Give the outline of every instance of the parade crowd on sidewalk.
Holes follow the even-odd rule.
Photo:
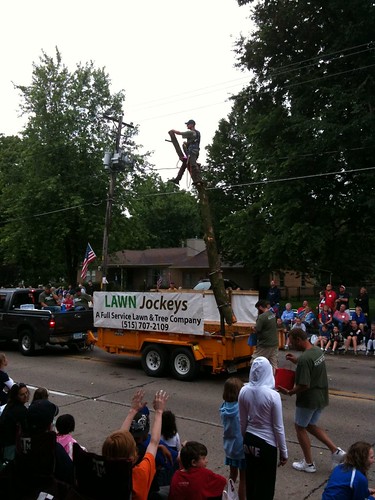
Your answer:
[[[375,323],[371,322],[363,295],[361,305],[356,304],[357,319],[349,318],[340,322],[336,315],[350,312],[349,298],[342,285],[337,295],[328,284],[322,295],[316,316],[306,301],[295,312],[289,303],[281,312],[274,282],[269,297],[256,303],[258,315],[255,327],[256,349],[252,356],[248,382],[232,376],[224,382],[222,403],[218,408],[222,426],[223,462],[228,468],[228,478],[208,468],[209,451],[198,435],[194,441],[184,441],[178,431],[178,419],[169,406],[173,407],[173,399],[161,388],[153,395],[152,410],[147,406],[144,389],[136,390],[130,402],[130,408],[122,423],[108,435],[104,436],[101,450],[88,450],[74,438],[75,428],[82,425],[71,413],[61,414],[46,388],[37,388],[30,403],[30,390],[27,383],[15,382],[8,373],[8,361],[5,354],[0,353],[0,489],[2,498],[26,499],[51,498],[67,500],[119,498],[187,500],[224,499],[270,500],[274,498],[278,465],[288,467],[288,449],[284,426],[282,397],[295,397],[295,413],[294,426],[302,457],[290,465],[296,472],[296,482],[301,473],[313,473],[317,471],[309,435],[315,436],[330,452],[332,473],[327,468],[327,482],[322,499],[374,499],[375,490],[368,487],[367,473],[374,460],[374,452],[371,444],[362,441],[354,442],[347,451],[340,448],[319,423],[328,404],[328,380],[325,359],[326,350],[338,351],[343,337],[344,353],[352,343],[355,354],[361,341],[365,340],[367,352],[374,352],[373,338]],[[287,350],[285,358],[296,366],[294,382],[287,388],[278,378],[279,329],[285,330]]]

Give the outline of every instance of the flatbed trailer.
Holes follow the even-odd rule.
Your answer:
[[[154,328],[154,332],[136,327],[143,322],[131,321],[133,313],[123,313],[133,329],[107,327],[106,320],[98,321],[102,324],[96,324],[98,336],[96,346],[111,354],[128,356],[140,359],[145,373],[150,376],[159,377],[171,372],[174,377],[180,380],[192,380],[197,376],[201,368],[209,368],[212,374],[217,374],[225,371],[233,373],[242,368],[248,367],[254,348],[248,345],[248,339],[253,330],[255,321],[251,321],[252,314],[248,315],[245,307],[238,303],[248,300],[250,308],[257,300],[258,294],[254,292],[245,292],[232,293],[232,306],[235,314],[241,316],[248,316],[249,321],[238,321],[231,325],[225,325],[224,330],[221,322],[213,317],[218,313],[212,305],[216,303],[212,292],[194,292],[195,295],[200,295],[205,303],[203,309],[208,319],[204,319],[202,325],[203,329],[194,334],[194,325],[190,333],[175,331],[166,331],[164,324],[147,322],[147,327]],[[103,314],[101,308],[95,312],[95,305],[101,292],[97,292],[94,298],[94,318]],[[162,294],[137,294],[156,297]],[[189,295],[175,293],[170,295],[176,296]],[[236,301],[238,305],[236,314]],[[160,329],[163,324],[164,330]]]

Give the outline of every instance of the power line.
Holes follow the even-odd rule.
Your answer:
[[[247,183],[237,184],[230,186],[226,186],[225,189],[231,189],[256,185],[272,184],[300,180],[322,177],[333,176],[345,175],[351,173],[365,172],[375,170],[375,167],[365,167],[362,168],[329,172],[314,174],[310,174],[301,176],[297,176],[285,178],[273,179],[266,179]],[[209,188],[208,186],[207,190],[223,189],[223,187],[215,187]]]
[[[291,68],[294,72],[296,66],[310,61],[320,60],[324,58],[330,57],[347,51],[364,47],[369,48],[365,50],[374,50],[374,47],[369,47],[368,46],[375,43],[371,41],[366,43],[341,49],[327,54],[320,54],[311,58],[275,68],[274,70],[270,70],[271,73],[282,74],[281,71]],[[227,99],[219,101],[187,109],[146,118],[141,121],[145,122],[189,112],[193,110],[198,110],[220,105],[229,100]],[[316,78],[300,82],[292,83],[285,85],[286,89],[332,77],[369,68],[375,66],[373,65],[364,66],[328,75],[324,75]],[[208,89],[221,85],[238,81],[239,83],[244,80],[248,81],[249,75],[237,79],[229,80],[221,83],[199,88],[192,91],[188,91],[180,94],[176,94],[170,97],[175,98]],[[138,106],[144,106],[150,103],[161,101],[165,101],[168,97],[143,102]],[[262,89],[255,92],[250,93],[249,97],[258,95],[264,93],[268,93],[269,89]],[[25,157],[39,156],[39,153],[30,153],[25,155]],[[52,147],[47,150],[52,151],[58,149],[57,147],[53,148]],[[353,53],[343,56],[346,57],[353,55]],[[193,95],[192,94],[191,98],[198,97]],[[298,69],[304,69],[304,66],[303,66]]]
[[[288,84],[283,86],[285,90],[309,83],[327,79],[329,78],[370,68],[375,66],[375,63],[370,65],[364,66],[330,74],[325,75],[315,78],[299,82],[293,83]],[[144,118],[141,122],[145,122],[176,115],[198,110],[207,108],[222,104],[228,100],[222,100],[219,102],[217,102],[194,107],[190,107],[186,110],[178,110],[171,113]],[[264,88],[253,92],[247,95],[250,97],[254,97],[263,94],[269,93],[269,88]],[[235,98],[238,96],[232,96]]]
[[[370,146],[366,146],[351,148],[332,150],[319,152],[307,153],[295,155],[294,154],[293,158],[298,158],[317,157],[325,155],[329,155],[353,151],[360,151],[370,149],[374,149],[375,145]],[[153,167],[153,171],[173,170],[178,167],[167,167],[157,168]],[[281,161],[285,160],[289,160],[290,156],[283,156],[274,158]],[[267,161],[267,158],[262,161]]]
[[[154,107],[159,105],[163,105],[168,104],[177,100],[182,99],[185,95],[189,99],[198,96],[208,94],[210,89],[231,83],[230,87],[225,87],[224,90],[231,88],[240,84],[244,81],[248,81],[249,76],[247,75],[237,79],[229,80],[224,82],[218,83],[188,91],[178,94],[170,95],[148,101],[143,102],[133,106],[131,104],[129,107],[133,112],[138,110],[140,107],[144,108]],[[208,91],[206,92],[200,92],[202,91]],[[198,91],[199,93],[195,95]],[[151,106],[154,104],[156,106]]]
[[[322,60],[320,59],[317,61],[313,62],[310,64],[299,67],[296,67],[292,69],[288,69],[285,71],[276,72],[275,74],[272,74],[272,76],[277,76],[286,74],[297,71],[301,71],[307,68],[313,67],[321,61]],[[327,64],[336,61],[342,61],[344,57],[349,57],[373,50],[375,49],[373,48],[369,48],[364,50],[355,52],[341,56],[336,57],[331,59],[327,61],[322,61],[323,62]],[[272,71],[271,69],[271,73],[275,73]]]
[[[375,170],[375,166],[373,167],[367,167],[355,169],[337,171],[331,172],[327,172],[315,174],[310,174],[306,175],[274,179],[265,179],[246,183],[236,184],[225,186],[220,186],[206,187],[206,191],[221,190],[225,189],[228,190],[250,186],[258,185],[262,185],[273,184],[291,181],[308,179],[312,178],[332,176],[342,176],[346,174],[371,171]],[[149,197],[171,195],[178,193],[179,192],[174,191],[170,192],[153,193],[147,195],[143,195],[143,197]]]
[[[330,57],[350,50],[362,48],[367,46],[369,51],[373,49],[373,47],[368,47],[370,45],[374,44],[373,40],[368,42],[363,44],[362,44],[350,47],[343,48],[333,52],[326,54],[322,53],[310,58],[309,58],[286,65],[280,66],[279,67],[272,70],[277,72],[279,69],[286,69],[291,68],[298,65],[303,64],[307,62],[318,60],[320,60],[326,57]],[[349,56],[351,55],[350,53]]]
[[[285,88],[289,88],[305,84],[305,83],[309,83],[329,78],[336,76],[338,76],[356,71],[360,71],[361,70],[370,68],[375,66],[375,62],[374,64],[363,66],[358,68],[354,68],[347,70],[330,74],[326,75],[316,78],[286,85]]]
[[[89,205],[98,206],[105,202],[102,200],[98,201],[93,201],[73,206],[61,208],[53,210],[30,215],[21,217],[12,218],[1,222],[2,224],[6,224],[6,223],[29,219],[37,218],[53,214],[70,211],[71,210],[76,210],[77,208],[81,208]]]
[[[320,54],[316,56],[289,64],[280,66],[276,68],[270,68],[270,73],[277,75],[304,69],[314,65],[317,62],[341,53],[341,57],[337,57],[333,60],[341,60],[345,57],[350,57],[365,52],[374,50],[375,47],[368,47],[375,42],[371,41],[366,43],[341,49],[327,54]],[[185,96],[190,99],[196,97],[206,94],[210,92],[198,93],[196,96],[195,93],[207,90],[224,85],[237,82],[239,83],[225,88],[224,90],[231,88],[249,79],[249,75],[236,79],[226,81],[188,91],[182,93],[155,99],[141,103],[132,107],[130,104],[129,108],[133,111],[137,111],[139,108],[148,107],[154,103],[156,107],[158,102],[165,105],[175,102],[180,98],[182,99]],[[366,47],[364,50],[342,55],[343,52],[361,48]],[[311,64],[305,66],[304,63],[315,61]],[[170,116],[168,115],[162,115],[161,117],[166,116]]]
[[[282,178],[276,179],[266,179],[244,183],[225,186],[226,190],[258,185],[262,185],[273,184],[292,181],[323,177],[339,175],[343,175],[351,173],[367,172],[375,170],[375,167],[365,167],[362,168],[329,172]],[[90,205],[98,206],[104,202],[104,200],[98,200],[85,203],[82,204],[39,213],[31,215],[9,219],[2,221],[2,224],[23,220],[41,217],[57,213],[65,212]],[[163,192],[147,194],[135,197],[134,200],[145,198],[174,195],[179,195],[182,191],[170,191],[168,192]],[[213,187],[207,187],[206,190],[222,190],[224,186],[215,186]],[[133,191],[128,193],[134,195]]]

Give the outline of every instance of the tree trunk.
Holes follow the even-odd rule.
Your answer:
[[[234,319],[233,311],[226,292],[221,267],[221,261],[217,249],[216,241],[213,228],[208,196],[203,182],[197,182],[195,186],[198,192],[198,195],[204,232],[204,237],[208,258],[210,271],[210,275],[209,275],[216,302],[218,306],[220,314],[223,316],[227,324],[230,325],[233,323]],[[192,177],[194,183],[196,172],[192,169]]]
[[[198,196],[204,232],[204,237],[208,258],[210,273],[209,275],[216,302],[222,319],[223,317],[229,326],[235,321],[235,319],[229,299],[226,293],[222,274],[220,257],[219,257],[214,233],[209,203],[208,196],[205,188],[205,184],[201,181],[197,171],[188,165],[188,169],[192,177],[194,185],[198,192]],[[181,161],[184,161],[184,155],[174,133],[169,131],[172,143]]]

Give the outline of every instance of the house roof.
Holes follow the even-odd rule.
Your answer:
[[[175,248],[164,248],[140,250],[122,250],[110,255],[108,265],[110,267],[161,267],[182,268],[209,269],[208,257],[206,250],[199,252],[195,255],[188,255],[192,253],[185,247],[179,247]],[[231,265],[222,262],[222,268],[235,267],[242,267],[237,265]]]
[[[122,266],[129,267],[170,266],[180,260],[184,260],[187,255],[187,249],[183,247],[179,247],[177,248],[164,248],[140,250],[122,250],[110,255],[108,265],[114,267]]]

